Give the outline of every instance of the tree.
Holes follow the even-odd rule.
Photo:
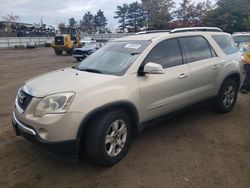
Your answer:
[[[0,31],[4,31],[5,27],[6,27],[4,23],[2,22],[0,22]]]
[[[95,14],[97,15],[94,15],[94,24],[95,30],[99,32],[101,31],[103,32],[106,28],[107,24],[107,20],[105,16],[104,17],[104,12],[101,10],[97,10],[99,11]]]
[[[69,27],[76,27],[77,22],[73,17],[69,19]]]
[[[197,3],[196,5],[190,0],[183,0],[179,7],[174,13],[174,14],[177,19],[169,24],[171,25],[170,28],[187,27],[191,27],[204,26],[204,21],[207,16],[208,12],[212,10],[213,8],[213,6],[210,0],[205,0],[207,1]]]
[[[195,16],[194,13],[195,15],[195,7],[194,3],[191,3],[191,0],[183,0],[181,4],[180,2],[180,7],[175,11],[175,15],[178,19],[181,24],[181,27],[184,27],[193,26],[192,22]]]
[[[193,19],[192,21],[194,26],[200,26],[204,25],[204,21],[208,14],[213,8],[214,7],[211,2],[210,0],[206,0],[206,1],[198,3],[195,8],[193,14]]]
[[[59,29],[62,34],[63,28],[67,27],[66,26],[65,23],[59,23],[58,26]]]
[[[150,29],[163,29],[168,28],[169,22],[173,19],[171,15],[171,10],[174,6],[174,2],[171,0],[141,0],[142,2],[142,7],[144,12],[147,12],[147,24]]]
[[[137,2],[134,2],[130,4],[129,7],[127,14],[127,25],[128,25],[133,28],[133,32],[137,32],[138,31],[141,26],[142,28],[143,22],[143,13],[141,4]]]
[[[218,0],[216,6],[216,8],[208,12],[207,16],[204,20],[204,24],[208,26],[214,26],[219,27],[225,31],[231,33],[237,31],[246,31],[250,30],[250,21],[249,0]]]
[[[125,32],[127,17],[129,9],[129,5],[128,4],[124,4],[121,6],[117,6],[117,11],[116,9],[114,18],[117,19],[118,19],[118,21],[120,24],[119,28],[123,30],[123,32]]]
[[[11,14],[6,15],[8,16],[3,16],[2,19],[6,22],[7,32],[10,32],[11,30],[11,28],[16,27],[16,25],[20,17],[21,16],[15,15],[13,13]]]
[[[93,32],[94,28],[94,17],[91,13],[91,12],[88,11],[88,12],[84,14],[82,20],[80,22],[80,26],[82,30],[83,31],[87,32],[91,34]]]

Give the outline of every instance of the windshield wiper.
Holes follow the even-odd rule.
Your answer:
[[[132,56],[140,54],[140,52],[136,52],[129,54],[132,55]]]
[[[78,70],[83,71],[95,73],[103,74],[103,72],[99,70],[87,68],[82,69],[78,68]]]

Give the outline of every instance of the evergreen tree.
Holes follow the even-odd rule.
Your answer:
[[[69,27],[76,27],[77,22],[73,17],[69,19]]]
[[[80,22],[80,26],[82,30],[83,31],[91,34],[94,30],[94,16],[91,14],[92,13],[88,11],[88,12],[84,14],[82,20]]]
[[[102,10],[98,10],[98,11],[94,17],[94,26],[96,31],[100,32],[104,32],[106,28],[107,24],[107,20],[105,16],[104,17],[104,12]]]
[[[143,15],[142,8],[141,4],[137,2],[134,2],[129,5],[129,8],[127,16],[127,24],[131,27],[133,28],[133,32],[137,32],[138,31],[141,26],[142,28],[143,22]]]
[[[171,15],[171,10],[174,6],[175,3],[171,0],[141,0],[142,2],[143,11],[146,12],[147,12],[147,19],[148,24],[147,24],[150,29],[164,29],[168,28],[169,21],[170,22],[173,18]]]
[[[129,5],[128,4],[124,4],[121,6],[117,6],[117,11],[116,9],[114,18],[117,19],[118,19],[118,21],[120,24],[119,28],[123,30],[124,33],[125,31],[125,30],[127,23],[126,23],[128,15],[129,7]]]
[[[250,1],[248,0],[218,0],[216,6],[216,8],[211,11],[209,11],[203,23],[209,26],[215,26],[219,27],[225,31],[231,33],[237,31],[246,31],[250,30]]]

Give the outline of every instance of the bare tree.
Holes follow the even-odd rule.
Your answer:
[[[58,27],[61,33],[63,30],[63,28],[67,27],[66,26],[66,24],[62,22],[58,24]]]
[[[18,20],[19,22],[20,16],[16,15],[15,16],[12,12],[11,14],[6,15],[8,16],[3,16],[2,19],[6,22],[7,32],[10,32],[11,30],[11,28],[16,27]]]
[[[2,22],[0,22],[0,31],[4,31],[5,27],[6,27],[4,23]]]

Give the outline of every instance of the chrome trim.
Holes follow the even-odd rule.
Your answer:
[[[18,101],[18,95],[20,91],[19,89],[17,96],[15,100],[15,106],[17,110],[19,113],[23,113],[25,111],[19,106]]]
[[[22,90],[26,93],[34,97],[36,97],[38,93],[38,92],[33,89],[27,85],[25,85],[27,84],[23,85]]]
[[[32,135],[36,135],[36,132],[33,130],[27,127],[16,118],[15,113],[16,112],[13,112],[13,116],[14,120],[17,124],[19,128],[20,128],[25,132]]]

